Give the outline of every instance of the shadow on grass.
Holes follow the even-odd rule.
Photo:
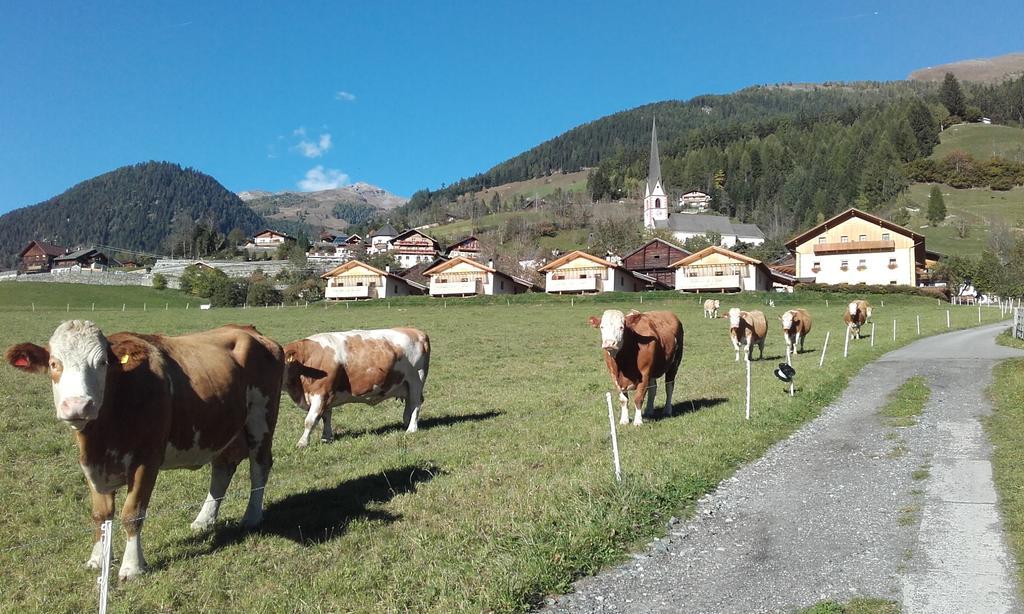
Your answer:
[[[644,416],[644,420],[658,421],[672,418],[691,413],[694,413],[702,409],[714,407],[727,402],[726,398],[707,398],[695,399],[678,402],[673,402],[673,412],[672,416],[665,416],[661,411],[659,406],[655,405],[654,415]]]
[[[425,418],[418,421],[418,430],[427,430],[438,427],[455,425],[467,422],[478,422],[504,415],[500,412],[490,411],[473,414],[451,415]],[[385,435],[405,431],[405,427],[400,421],[376,428],[360,430],[335,430],[333,434],[333,441],[349,438],[354,438],[366,435]]]
[[[290,495],[266,506],[262,524],[251,532],[283,537],[305,546],[325,543],[342,536],[352,521],[362,519],[391,523],[401,519],[400,515],[393,514],[385,510],[368,508],[373,504],[384,504],[399,495],[416,492],[419,485],[446,473],[434,464],[409,465],[344,481],[334,486]],[[174,561],[210,554],[224,547],[240,543],[250,532],[237,524],[219,525],[210,532],[204,531],[184,540],[178,553],[153,565],[154,570],[170,566]]]

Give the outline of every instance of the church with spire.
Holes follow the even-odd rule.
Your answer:
[[[738,243],[757,245],[765,242],[765,235],[756,225],[750,224],[733,223],[727,216],[701,215],[686,213],[670,213],[670,203],[661,174],[656,122],[652,119],[652,129],[649,170],[643,203],[643,221],[645,229],[662,229],[670,231],[678,241],[683,242],[692,237],[706,235],[712,232],[721,235],[721,246],[731,247]]]

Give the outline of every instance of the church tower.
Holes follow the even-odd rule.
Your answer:
[[[643,205],[644,227],[653,230],[656,221],[667,221],[669,216],[669,207],[668,198],[662,183],[656,127],[656,120],[652,120],[652,134],[649,172]]]

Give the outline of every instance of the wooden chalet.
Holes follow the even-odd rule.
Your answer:
[[[429,292],[430,296],[454,297],[480,295],[518,294],[537,290],[536,286],[528,281],[497,270],[490,266],[465,257],[459,257],[441,262],[423,273],[429,280]]]
[[[423,285],[401,277],[387,270],[382,270],[356,260],[351,260],[325,273],[321,277],[326,280],[325,298],[330,299],[349,300],[391,298],[391,297],[424,294],[426,289]]]
[[[623,266],[578,250],[557,258],[537,270],[545,275],[545,292],[550,293],[575,293],[624,292],[638,292],[650,287],[666,289],[665,285],[645,274],[629,270]]]
[[[644,274],[655,279],[670,288],[674,288],[676,271],[672,268],[671,264],[691,254],[687,251],[662,239],[655,238],[626,255],[622,259],[622,265],[628,270]]]
[[[47,243],[33,240],[19,253],[18,257],[20,261],[19,270],[26,273],[46,272],[52,269],[54,259],[67,253],[68,249]]]
[[[295,238],[284,233],[269,229],[265,229],[255,234],[252,241],[255,246],[267,248],[276,247],[287,242],[295,241]]]
[[[423,262],[430,262],[440,254],[440,243],[419,230],[410,229],[394,237],[390,242],[389,250],[393,253],[402,268],[407,268]]]
[[[101,270],[106,268],[110,263],[110,259],[102,252],[94,248],[85,248],[54,258],[53,263],[53,269],[63,269],[77,266],[83,269]]]
[[[672,267],[676,270],[675,289],[684,292],[717,292],[770,291],[776,279],[781,284],[793,278],[773,271],[761,261],[719,246],[710,246],[673,263]]]
[[[448,246],[445,251],[449,258],[464,257],[479,260],[481,256],[481,245],[478,239],[474,236],[468,236]]]

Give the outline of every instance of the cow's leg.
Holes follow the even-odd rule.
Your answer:
[[[333,442],[333,432],[331,420],[332,416],[332,409],[328,407],[323,411],[322,418],[322,427],[321,442],[328,443]]]
[[[324,404],[324,398],[320,395],[310,395],[309,409],[306,417],[304,421],[304,431],[297,443],[297,448],[303,448],[308,446],[310,434],[321,415],[321,411]]]
[[[735,354],[735,361],[738,362],[740,358],[740,353],[741,345],[736,337],[733,337],[732,340],[734,346]]]
[[[263,504],[265,489],[273,463],[272,450],[272,442],[277,420],[280,395],[280,388],[272,387],[267,396],[261,394],[250,397],[245,429],[247,454],[249,459],[250,491],[247,506],[241,522],[244,527],[253,528],[261,523],[263,516]],[[330,414],[328,401],[328,411],[324,413],[325,429],[330,429]]]
[[[753,343],[752,339],[748,337],[746,341],[744,354],[745,356],[745,360],[748,362],[752,361],[752,357]]]
[[[108,520],[112,520],[114,516],[114,493],[102,494],[95,491],[90,484],[90,491],[92,507],[92,512],[91,516],[94,523],[94,537],[95,541],[92,550],[91,555],[85,566],[92,569],[98,569],[101,567],[103,554],[101,525]]]
[[[407,433],[415,433],[418,429],[418,421],[419,413],[423,397],[422,394],[422,384],[417,385],[412,379],[407,384],[407,392],[405,400],[405,407],[403,419],[403,423]]]
[[[217,519],[222,501],[237,467],[237,462],[228,462],[220,456],[211,463],[211,478],[209,491],[200,511],[190,526],[195,531],[205,530],[213,527]]]
[[[668,371],[665,376],[666,402],[663,411],[663,415],[670,418],[673,414],[674,410],[672,399],[674,387],[674,381],[676,376],[676,372]]]
[[[796,334],[796,339],[794,342],[794,353],[798,353],[796,348],[799,347],[799,352],[802,353],[804,349],[803,346],[804,340],[799,330],[798,330]]]
[[[157,461],[150,460],[148,464],[141,464],[134,469],[130,478],[128,492],[121,513],[121,519],[127,539],[118,576],[121,581],[129,580],[143,573],[146,567],[142,544],[142,529],[149,503],[159,470]]]
[[[628,406],[629,400],[624,390],[620,390],[619,394],[620,412],[620,419],[619,423],[623,425],[628,424],[629,420],[628,415]]]
[[[763,336],[762,338],[760,338],[758,342],[759,350],[759,360],[763,360],[764,358],[764,354],[765,340]]]
[[[657,389],[657,380],[653,380],[648,387],[647,393],[646,406],[644,413],[646,417],[653,417],[654,405]]]
[[[634,397],[634,418],[632,424],[635,426],[639,426],[643,424],[641,408],[648,389],[649,383],[647,376],[643,376],[641,380],[637,385]]]

